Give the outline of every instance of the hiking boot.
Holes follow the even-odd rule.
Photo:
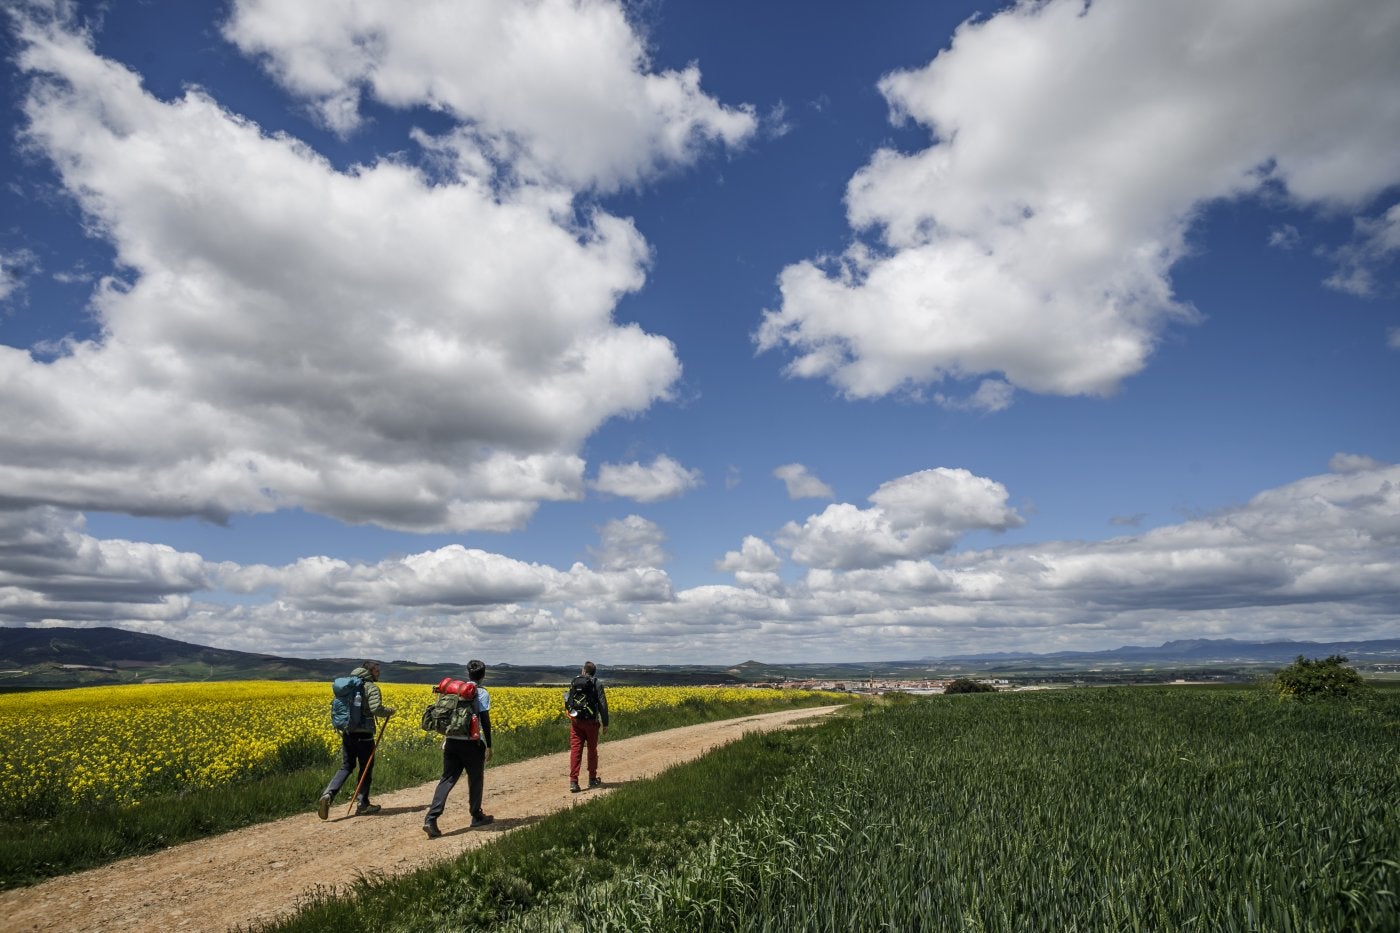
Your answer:
[[[588,783],[589,788],[597,788],[603,786],[603,781],[598,776],[591,776]]]
[[[581,788],[577,781],[572,781],[570,784],[570,793],[579,793],[581,790]]]
[[[330,807],[332,802],[332,797],[328,794],[323,794],[319,799],[317,809],[319,818],[324,821],[328,819]]]
[[[471,822],[472,827],[484,826],[494,822],[494,816],[483,813],[473,815]]]
[[[378,813],[381,809],[381,805],[370,803],[363,803],[356,808],[355,813],[356,816]]]
[[[422,829],[430,840],[440,837],[442,834],[435,820],[430,820],[424,822]]]

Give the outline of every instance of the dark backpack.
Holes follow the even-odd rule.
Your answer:
[[[463,681],[445,678],[433,688],[436,698],[423,712],[421,724],[423,729],[447,736],[483,740],[480,724],[477,685],[471,681]]]
[[[357,728],[364,723],[364,711],[363,678],[351,675],[338,678],[332,681],[333,698],[331,702],[331,726],[338,731],[345,732]]]
[[[589,720],[598,718],[599,705],[595,679],[586,675],[580,674],[573,679],[565,696],[565,709],[571,717],[581,717]]]

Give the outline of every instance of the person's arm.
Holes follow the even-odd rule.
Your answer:
[[[609,722],[609,713],[605,689],[601,682],[597,683],[598,688],[599,710],[602,730],[606,732]]]
[[[489,698],[479,713],[479,718],[482,736],[485,746],[485,760],[488,764],[492,757],[492,734],[491,721],[489,709]]]
[[[366,681],[365,688],[365,696],[366,710],[375,718],[387,718],[393,715],[395,711],[393,708],[385,706],[382,702],[380,687],[372,681]]]

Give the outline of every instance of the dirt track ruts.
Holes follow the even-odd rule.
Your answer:
[[[439,824],[445,835],[429,841],[420,828],[435,782],[374,797],[384,810],[372,816],[345,818],[345,795],[324,824],[312,811],[47,881],[36,886],[0,893],[0,931],[113,931],[117,930],[214,931],[271,920],[291,912],[308,891],[339,885],[361,873],[398,874],[452,856],[561,809],[582,804],[608,791],[608,787],[575,795],[567,791],[567,752],[486,769],[485,809],[497,818],[488,828],[468,829],[466,784],[458,785]],[[600,772],[610,786],[644,779],[752,732],[783,728],[837,708],[827,707],[755,715],[600,743]]]

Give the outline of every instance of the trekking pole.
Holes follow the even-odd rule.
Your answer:
[[[346,812],[346,817],[350,816],[359,798],[360,790],[372,766],[373,760],[382,734],[387,724],[388,716],[380,724],[370,756],[361,772],[359,781]]]

